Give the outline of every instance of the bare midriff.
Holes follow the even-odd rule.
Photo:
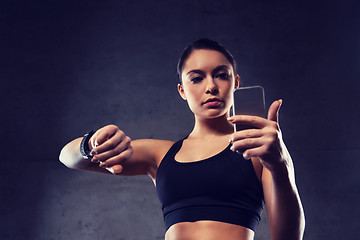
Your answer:
[[[172,225],[167,231],[165,235],[165,240],[220,240],[253,240],[254,236],[254,232],[250,229],[240,226],[221,222],[213,221],[199,221],[195,222],[183,222]]]

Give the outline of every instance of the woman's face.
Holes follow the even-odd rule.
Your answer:
[[[202,50],[194,50],[190,55],[186,61],[182,73],[182,84],[178,86],[178,90],[183,99],[187,101],[190,108],[196,117],[205,118],[214,118],[222,116],[228,112],[233,102],[232,95],[234,88],[238,87],[239,81],[239,77],[234,75],[234,71],[232,66],[225,56],[220,52],[212,50],[200,49]]]

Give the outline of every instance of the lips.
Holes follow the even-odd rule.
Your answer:
[[[207,104],[211,104],[211,105],[223,103],[223,100],[219,98],[211,98],[207,99],[204,103],[203,101],[203,105]]]

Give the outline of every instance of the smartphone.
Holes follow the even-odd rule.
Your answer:
[[[244,87],[236,88],[233,92],[233,115],[248,115],[257,116],[261,117],[266,118],[265,103],[265,96],[263,87],[259,86],[251,86],[249,87]],[[234,130],[237,131],[254,128],[255,127],[247,125],[239,124],[234,124]]]

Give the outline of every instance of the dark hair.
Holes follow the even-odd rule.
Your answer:
[[[182,82],[181,76],[184,66],[185,62],[193,51],[196,50],[205,49],[214,50],[219,52],[223,54],[228,60],[232,66],[234,70],[234,74],[236,75],[236,63],[231,53],[223,46],[219,43],[213,40],[207,39],[203,38],[205,39],[200,39],[195,41],[185,48],[179,60],[177,67],[177,72],[180,85]]]

